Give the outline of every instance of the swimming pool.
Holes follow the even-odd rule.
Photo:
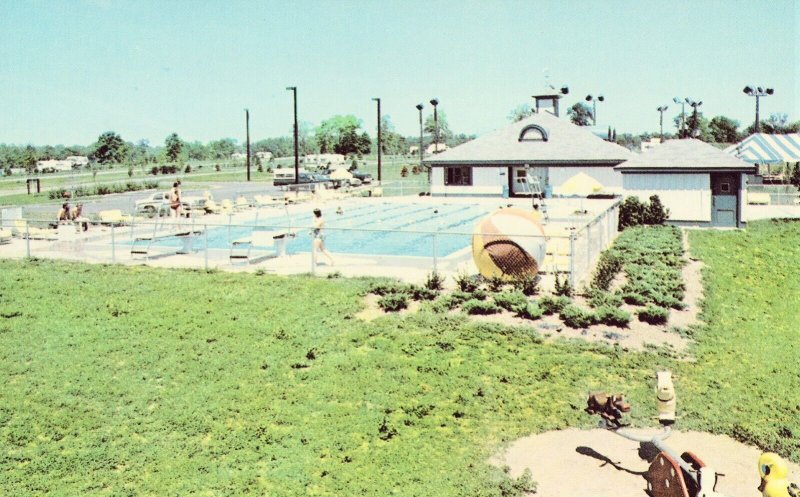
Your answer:
[[[325,243],[328,250],[334,253],[429,257],[433,255],[433,235],[425,232],[436,232],[436,254],[443,258],[469,246],[471,242],[471,233],[477,221],[493,210],[492,206],[472,204],[421,204],[392,202],[370,203],[347,202],[342,204],[343,214],[336,214],[336,207],[325,207],[323,213],[326,222]],[[312,205],[290,216],[280,211],[275,211],[266,216],[262,212],[259,218],[250,221],[245,225],[208,228],[208,246],[212,249],[229,249],[231,241],[249,236],[255,225],[259,230],[282,231],[291,226],[296,232],[296,236],[289,239],[286,248],[287,254],[307,253],[311,250]],[[163,239],[156,243],[161,246],[180,246],[181,242],[176,239]]]

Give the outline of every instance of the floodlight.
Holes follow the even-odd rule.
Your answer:
[[[598,98],[598,100],[602,102],[603,100],[604,102],[604,96],[602,95],[601,94]]]
[[[416,108],[421,111],[424,107],[422,103],[416,105]]]
[[[569,93],[569,89],[566,85],[561,88],[561,93],[565,95]]]
[[[677,104],[677,103],[681,103],[681,99],[678,97],[674,97],[673,100],[673,102]]]
[[[430,100],[431,105],[436,106],[437,106],[439,102],[438,99],[435,98]]]
[[[754,89],[750,86],[746,86],[743,90],[743,92],[749,95],[750,94],[752,94],[753,90]]]
[[[768,88],[767,87],[766,92],[769,95],[773,95],[774,93],[774,89],[772,88]]]
[[[585,99],[587,101],[591,101],[592,99],[592,95],[587,95]]]

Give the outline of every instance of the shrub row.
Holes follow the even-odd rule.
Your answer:
[[[104,185],[100,185],[93,187],[79,187],[71,192],[65,189],[51,190],[47,196],[51,199],[58,199],[74,197],[83,197],[99,195],[105,195],[115,193],[122,193],[141,190],[158,188],[158,181],[145,181],[143,182],[129,182],[122,184]]]

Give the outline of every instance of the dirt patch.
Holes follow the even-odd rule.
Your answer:
[[[420,302],[409,300],[409,307],[400,311],[391,313],[384,312],[378,305],[378,301],[381,297],[374,294],[368,294],[364,299],[364,309],[355,314],[356,318],[369,322],[377,318],[388,314],[405,315],[417,312],[420,306]]]
[[[644,476],[657,451],[652,445],[633,442],[602,429],[590,430],[569,429],[561,431],[549,432],[517,440],[503,453],[492,459],[493,464],[510,466],[512,476],[517,477],[529,468],[538,485],[536,496],[555,497],[591,496],[596,497],[645,497],[646,481]],[[759,496],[758,486],[760,482],[757,470],[757,462],[762,451],[724,436],[698,432],[676,432],[666,440],[666,445],[679,454],[690,450],[708,466],[725,475],[718,478],[717,492],[731,496]],[[790,463],[790,481],[799,481],[800,467]],[[655,434],[658,430],[630,430],[639,435]]]

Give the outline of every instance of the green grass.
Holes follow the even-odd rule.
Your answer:
[[[696,362],[678,362],[663,351],[636,353],[580,342],[544,342],[528,328],[470,323],[464,315],[427,312],[363,322],[353,318],[371,281],[355,279],[322,279],[45,262],[0,261],[0,413],[0,488],[3,495],[388,495],[448,496],[508,495],[509,477],[485,462],[504,443],[532,432],[596,424],[582,409],[589,389],[625,391],[634,405],[633,424],[653,426],[653,370],[664,367],[675,370],[680,427],[731,434],[800,461],[798,406],[800,399],[796,348],[800,223],[753,223],[747,232],[691,232],[694,255],[704,258],[708,285],[703,315],[711,324],[694,328]]]

